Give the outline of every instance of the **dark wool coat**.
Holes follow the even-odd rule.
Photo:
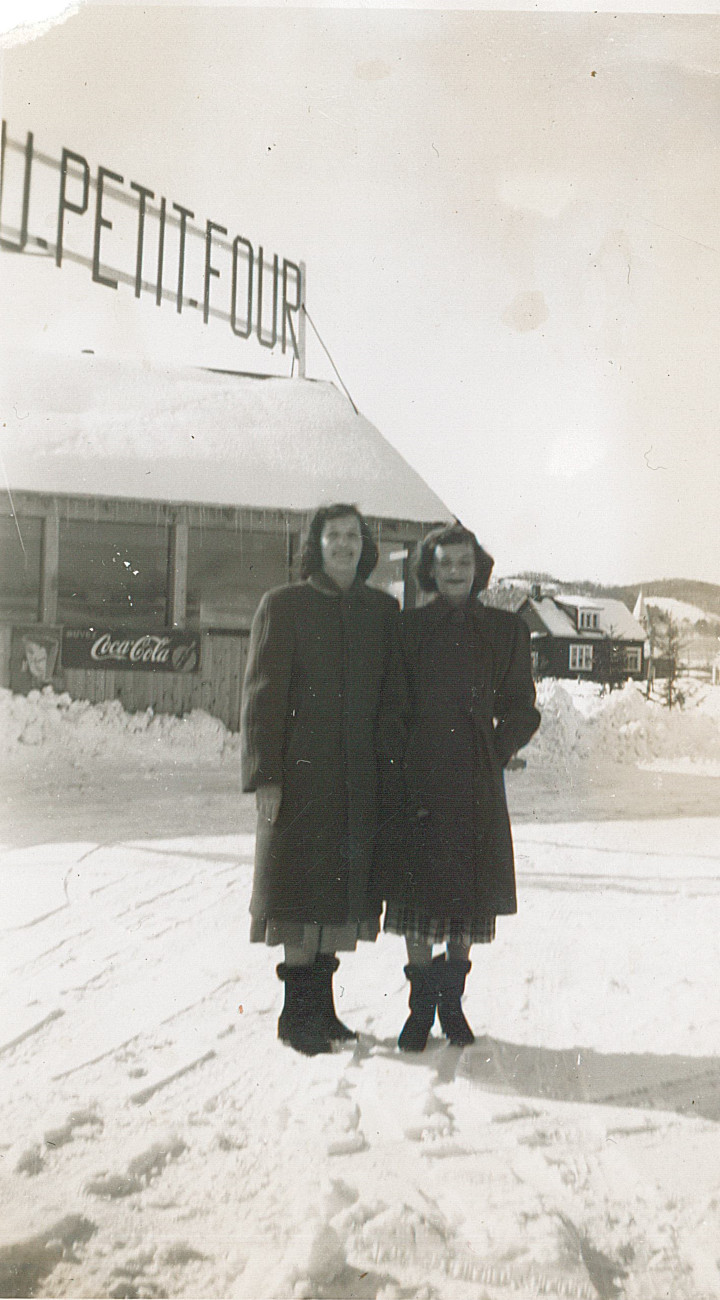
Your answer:
[[[280,783],[284,795],[276,824],[258,824],[254,880],[250,911],[254,917],[333,925],[377,919],[383,902],[370,883],[378,824],[381,817],[380,780],[385,770],[400,770],[408,699],[398,635],[399,610],[395,599],[357,580],[346,594],[321,573],[304,582],[273,590],[263,597],[252,625],[242,707],[242,788],[250,792],[269,782]]]
[[[503,766],[535,733],[541,717],[536,709],[527,626],[517,615],[483,606],[474,597],[459,610],[438,596],[430,604],[402,615],[403,642],[412,703],[412,720],[405,759],[406,817],[395,846],[396,862],[393,871],[383,866],[387,901],[424,917],[471,919],[517,911],[512,841],[504,787]]]

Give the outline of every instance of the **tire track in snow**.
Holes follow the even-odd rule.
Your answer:
[[[200,1057],[186,1064],[167,1076],[131,1095],[129,1099],[132,1103],[139,1106],[145,1104],[158,1092],[171,1085],[174,1081],[183,1077],[216,1057],[216,1052],[211,1049]]]
[[[62,948],[69,943],[73,943],[86,937],[92,933],[91,929],[86,930],[74,933],[61,940],[50,948],[43,951],[31,957],[26,959],[16,966],[10,968],[8,973],[12,975],[18,974],[47,957],[51,956],[56,953]]]
[[[41,1020],[26,1030],[16,1037],[0,1047],[0,1056],[4,1055],[8,1053],[31,1037],[42,1031],[42,1030],[65,1014],[62,1009],[55,1009]]]
[[[572,841],[561,841],[542,838],[526,838],[514,831],[513,840],[516,848],[521,845],[528,850],[550,848],[556,848],[573,852],[592,853],[610,856],[618,856],[643,858],[677,859],[681,856],[677,851],[671,852],[664,850],[646,849],[635,847],[629,849],[625,846],[618,847],[579,843]],[[682,858],[717,863],[718,855],[707,853],[682,852]]]
[[[121,1042],[110,1047],[97,1056],[77,1064],[62,1072],[51,1076],[51,1082],[58,1082],[84,1069],[89,1068],[112,1056],[141,1039],[152,1040],[158,1029],[171,1023],[189,1011],[194,1009],[213,998],[220,990],[238,982],[237,978],[233,977],[226,980],[195,1001],[187,1004],[175,1011],[170,1015],[160,1020],[152,1027],[142,1029],[136,1034]]]
[[[677,896],[678,890],[682,890],[685,895],[692,898],[715,897],[720,893],[720,879],[709,877],[692,877],[662,878],[662,888],[657,880],[632,877],[622,879],[599,875],[567,874],[555,873],[543,875],[518,870],[517,879],[524,887],[555,892],[578,893],[599,891],[652,896]]]

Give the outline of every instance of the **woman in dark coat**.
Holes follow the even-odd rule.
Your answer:
[[[398,636],[399,609],[393,597],[365,585],[379,554],[365,521],[354,506],[339,504],[318,510],[311,522],[302,562],[303,581],[266,593],[253,620],[243,694],[242,727],[242,789],[256,792],[258,827],[251,908],[251,941],[285,945],[285,960],[276,971],[285,984],[285,1003],[278,1025],[278,1036],[306,1055],[330,1051],[332,1041],[357,1037],[335,1016],[331,979],[338,966],[336,950],[354,951],[358,938],[376,939],[382,903],[371,882],[376,837],[381,816],[379,787],[388,788],[388,774],[401,764],[407,697]]]
[[[435,600],[402,616],[403,645],[411,693],[412,720],[405,762],[406,799],[405,842],[394,871],[388,872],[385,929],[406,936],[411,1014],[398,1040],[401,1050],[422,1052],[438,1009],[443,1033],[457,1046],[474,1041],[461,1007],[471,944],[493,941],[496,915],[517,912],[511,833],[502,770],[514,753],[529,741],[540,722],[531,670],[528,629],[519,616],[482,605],[476,594],[488,585],[493,563],[471,532],[458,524],[431,532],[421,545],[417,577],[422,590],[435,592]],[[433,959],[432,943],[445,943],[448,949]]]

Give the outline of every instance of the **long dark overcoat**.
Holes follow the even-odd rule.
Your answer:
[[[399,610],[395,599],[357,580],[346,594],[321,573],[304,582],[272,590],[263,597],[252,625],[242,707],[242,781],[246,792],[275,781],[283,787],[278,820],[270,827],[259,819],[251,913],[258,918],[333,925],[378,918],[383,900],[370,880],[381,811],[379,784],[384,772],[400,769],[407,710],[407,692],[398,635]]]
[[[502,770],[512,755],[530,739],[541,721],[535,703],[527,625],[516,615],[484,606],[473,598],[459,610],[438,596],[429,605],[402,614],[403,643],[412,704],[412,719],[405,760],[406,816],[393,870],[383,869],[387,899],[423,917],[471,919],[517,911],[512,840]]]

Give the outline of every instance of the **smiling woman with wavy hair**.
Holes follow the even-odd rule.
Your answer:
[[[251,941],[285,946],[285,959],[276,970],[285,987],[285,1004],[277,1026],[279,1038],[308,1055],[331,1051],[332,1042],[357,1038],[335,1015],[332,986],[338,950],[353,951],[359,939],[376,939],[382,902],[372,878],[376,837],[381,820],[380,797],[388,773],[401,767],[407,696],[399,644],[397,602],[388,594],[368,587],[365,580],[377,564],[378,552],[365,520],[355,506],[340,503],[319,509],[312,518],[302,556],[302,581],[266,593],[253,620],[243,693],[242,730],[243,790],[256,792],[258,824],[251,910]]]
[[[411,1012],[398,1041],[402,1051],[423,1051],[437,1011],[443,1033],[456,1047],[471,1043],[474,1037],[461,1008],[471,945],[493,941],[497,914],[513,914],[517,909],[511,833],[502,770],[514,753],[530,739],[540,722],[531,670],[529,629],[519,616],[482,605],[476,596],[488,583],[494,562],[470,531],[458,523],[431,531],[420,546],[417,574],[420,588],[435,595],[428,605],[403,613],[401,630],[411,695],[411,723],[404,763],[406,790],[405,816],[395,847],[395,860],[385,859],[386,929],[406,937]],[[443,951],[433,958],[433,944],[443,945]]]

